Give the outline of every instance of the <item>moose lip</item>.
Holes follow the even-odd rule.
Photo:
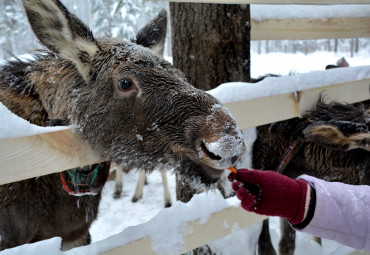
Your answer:
[[[209,164],[212,162],[208,162],[209,160],[200,159],[198,153],[195,153],[191,150],[187,150],[182,147],[178,146],[174,146],[172,149],[175,155],[182,155],[180,162],[177,168],[180,170],[180,174],[187,177],[190,180],[194,179],[194,175],[200,177],[200,181],[206,185],[211,184],[217,182],[220,178],[225,169],[223,168],[218,168],[215,166]],[[208,155],[204,158],[210,158]],[[203,153],[204,152],[202,147]]]
[[[217,161],[222,159],[221,157],[215,154],[208,150],[208,149],[204,142],[202,140],[202,142],[200,146],[201,149],[203,153],[207,155],[207,158],[208,156],[211,160],[215,160]]]
[[[205,171],[209,174],[214,177],[220,177],[221,175],[224,171],[224,169],[219,169],[213,168],[207,165],[202,163],[201,165],[200,163],[200,167],[201,167],[203,171]]]
[[[190,164],[189,165],[189,166],[195,173],[206,176],[209,178],[214,179],[216,182],[216,178],[218,180],[224,171],[226,169],[219,169],[212,167],[198,159],[196,159],[193,157],[189,157],[188,159]]]

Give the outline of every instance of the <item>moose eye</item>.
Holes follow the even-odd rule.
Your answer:
[[[132,83],[131,80],[127,79],[122,79],[118,81],[118,85],[121,90],[127,90],[131,88],[132,87]]]

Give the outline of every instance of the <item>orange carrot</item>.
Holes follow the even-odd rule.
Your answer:
[[[237,172],[237,171],[234,167],[230,166],[232,167],[227,168],[228,170],[236,174]]]

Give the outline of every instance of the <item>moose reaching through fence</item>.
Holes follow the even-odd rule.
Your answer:
[[[120,165],[142,168],[149,171],[159,168],[169,169],[179,164],[185,164],[189,167],[181,174],[200,181],[208,185],[218,180],[224,168],[234,164],[245,149],[238,127],[226,108],[212,96],[191,86],[184,78],[183,74],[153,52],[137,44],[112,38],[96,39],[90,30],[58,0],[23,0],[22,2],[32,28],[39,40],[49,51],[37,54],[34,60],[26,61],[18,60],[9,62],[0,70],[0,101],[19,116],[41,126],[61,121],[71,125],[74,133],[83,140],[106,161],[112,161]],[[100,198],[100,191],[97,195],[71,196],[64,190],[59,173],[0,186],[0,249],[3,249],[56,236],[62,236],[62,249],[69,249],[76,246],[89,244],[90,240],[88,228],[96,217]],[[73,170],[84,176],[96,176],[110,168],[108,162],[88,167]],[[149,42],[145,46],[152,48],[158,47],[164,41],[157,38],[144,39],[146,34],[137,36],[137,42]],[[165,31],[154,24],[151,28]]]

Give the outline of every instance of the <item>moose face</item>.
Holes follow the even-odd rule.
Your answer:
[[[180,71],[148,49],[136,44],[115,39],[95,39],[90,30],[77,18],[73,15],[57,0],[22,0],[33,31],[42,43],[61,58],[72,62],[75,66],[74,70],[83,82],[79,85],[58,83],[64,94],[58,93],[68,106],[66,115],[70,119],[74,132],[78,134],[106,159],[122,165],[135,166],[149,171],[157,168],[183,166],[184,174],[192,178],[199,178],[202,182],[211,183],[217,180],[225,168],[233,165],[245,149],[238,127],[228,111],[221,103],[210,95],[191,86]]]
[[[76,91],[76,97],[71,115],[73,126],[77,132],[106,158],[122,165],[136,166],[148,170],[159,168],[175,167],[182,162],[187,162],[186,173],[189,177],[199,176],[203,182],[212,182],[218,179],[223,169],[234,164],[244,149],[244,144],[236,124],[230,115],[227,109],[222,106],[220,102],[208,94],[191,86],[180,72],[165,61],[147,49],[135,44],[114,40],[101,40],[100,45],[101,50],[94,59],[89,78],[91,84]],[[77,96],[81,94],[89,94],[89,103],[87,108],[86,97]]]

